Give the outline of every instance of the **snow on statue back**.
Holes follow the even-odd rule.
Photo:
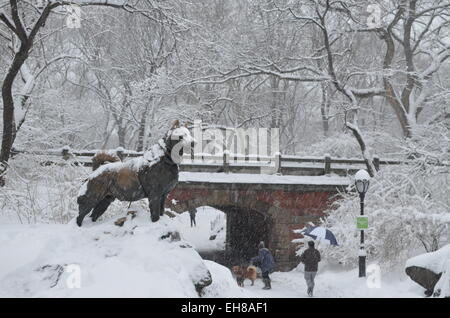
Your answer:
[[[164,211],[164,202],[169,192],[174,188],[178,181],[178,156],[182,155],[183,147],[195,141],[186,127],[178,127],[180,122],[176,121],[163,139],[162,139],[141,157],[124,162],[114,162],[103,165],[93,172],[82,186],[78,195],[79,215],[76,223],[81,227],[84,217],[92,211],[91,217],[94,222],[101,216],[115,199],[132,202],[145,198],[149,199],[149,205],[152,221],[157,222]]]

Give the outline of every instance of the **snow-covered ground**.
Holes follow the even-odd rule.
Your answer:
[[[115,216],[97,223],[85,222],[81,229],[72,222],[65,225],[38,224],[34,225],[0,224],[0,297],[199,297],[193,284],[211,274],[212,284],[203,289],[204,297],[274,297],[281,298],[306,297],[306,287],[301,268],[288,272],[276,272],[272,274],[272,290],[262,290],[263,282],[258,278],[253,287],[247,279],[244,288],[238,287],[229,269],[212,261],[202,260],[193,247],[203,250],[223,248],[224,232],[214,241],[210,241],[211,223],[216,227],[224,223],[222,212],[207,207],[197,210],[197,227],[190,228],[189,214],[184,213],[175,218],[163,217],[160,222],[150,223],[148,213],[140,211],[135,219],[128,218],[123,227],[114,226]],[[423,297],[423,290],[404,275],[382,277],[381,288],[367,288],[366,279],[359,279],[356,271],[332,271],[323,266],[324,270],[320,271],[316,278],[315,297]],[[181,231],[181,240],[160,237],[175,231]]]
[[[358,272],[356,268],[355,270],[334,272],[329,271],[319,272],[315,279],[315,283],[314,296],[321,298],[364,298],[368,297],[379,298],[390,298],[419,297],[423,297],[423,290],[413,282],[404,277],[400,279],[396,277],[389,279],[382,279],[380,288],[369,288],[365,278],[358,278]],[[294,270],[290,272],[276,272],[271,275],[272,283],[272,290],[262,290],[263,284],[259,278],[255,283],[255,286],[251,286],[250,280],[245,282],[245,288],[251,293],[252,297],[298,298],[308,297],[306,293],[306,284],[303,276],[303,272]]]
[[[80,229],[72,222],[66,225],[1,225],[0,230],[0,254],[2,259],[0,263],[0,296],[17,297],[198,297],[194,284],[209,277],[207,267],[197,252],[184,241],[171,240],[170,237],[162,238],[175,230],[172,219],[164,216],[159,223],[151,223],[146,214],[127,221],[122,228],[114,225],[115,217],[95,224],[88,222]]]

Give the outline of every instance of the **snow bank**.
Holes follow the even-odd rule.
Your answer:
[[[175,231],[174,222],[166,216],[156,223],[150,223],[148,213],[141,210],[136,218],[127,220],[122,227],[114,226],[115,218],[95,223],[86,222],[84,228],[78,228],[73,222],[65,225],[0,225],[0,255],[4,255],[0,264],[0,297],[198,297],[195,285],[211,283],[211,277],[207,266],[198,254],[188,243],[168,234]]]
[[[204,288],[204,296],[213,298],[214,297],[232,298],[237,297],[255,297],[256,295],[247,289],[242,288],[237,285],[236,280],[232,276],[231,271],[226,267],[214,262],[204,260],[205,263],[211,273],[212,277],[212,284]]]
[[[437,283],[434,290],[435,292],[436,297],[446,298],[450,298],[450,259],[446,264],[444,270],[443,268],[443,273],[440,280]]]

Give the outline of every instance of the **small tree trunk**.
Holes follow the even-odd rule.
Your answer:
[[[118,125],[118,133],[119,147],[127,148],[125,146],[126,129],[120,125]]]
[[[328,118],[329,113],[330,103],[330,99],[328,98],[328,94],[326,85],[322,84],[322,94],[321,113],[322,125],[324,133],[325,138],[329,135],[329,116]]]
[[[136,150],[139,152],[143,151],[144,149],[145,134],[146,130],[147,115],[148,111],[148,107],[146,107],[143,113],[140,121],[139,128],[137,144]]]
[[[271,85],[272,93],[271,91],[272,96],[271,101],[271,107],[272,111],[271,118],[271,128],[277,128],[279,127],[280,119],[280,113],[278,105],[279,102],[278,97],[279,84],[279,80],[274,77],[271,80]]]

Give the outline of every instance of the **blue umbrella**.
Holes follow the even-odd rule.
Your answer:
[[[329,243],[331,245],[333,245],[337,246],[338,244],[336,239],[333,233],[324,227],[317,226],[315,227],[311,227],[307,229],[306,230],[303,234],[311,237],[316,240],[321,241],[325,241]]]

